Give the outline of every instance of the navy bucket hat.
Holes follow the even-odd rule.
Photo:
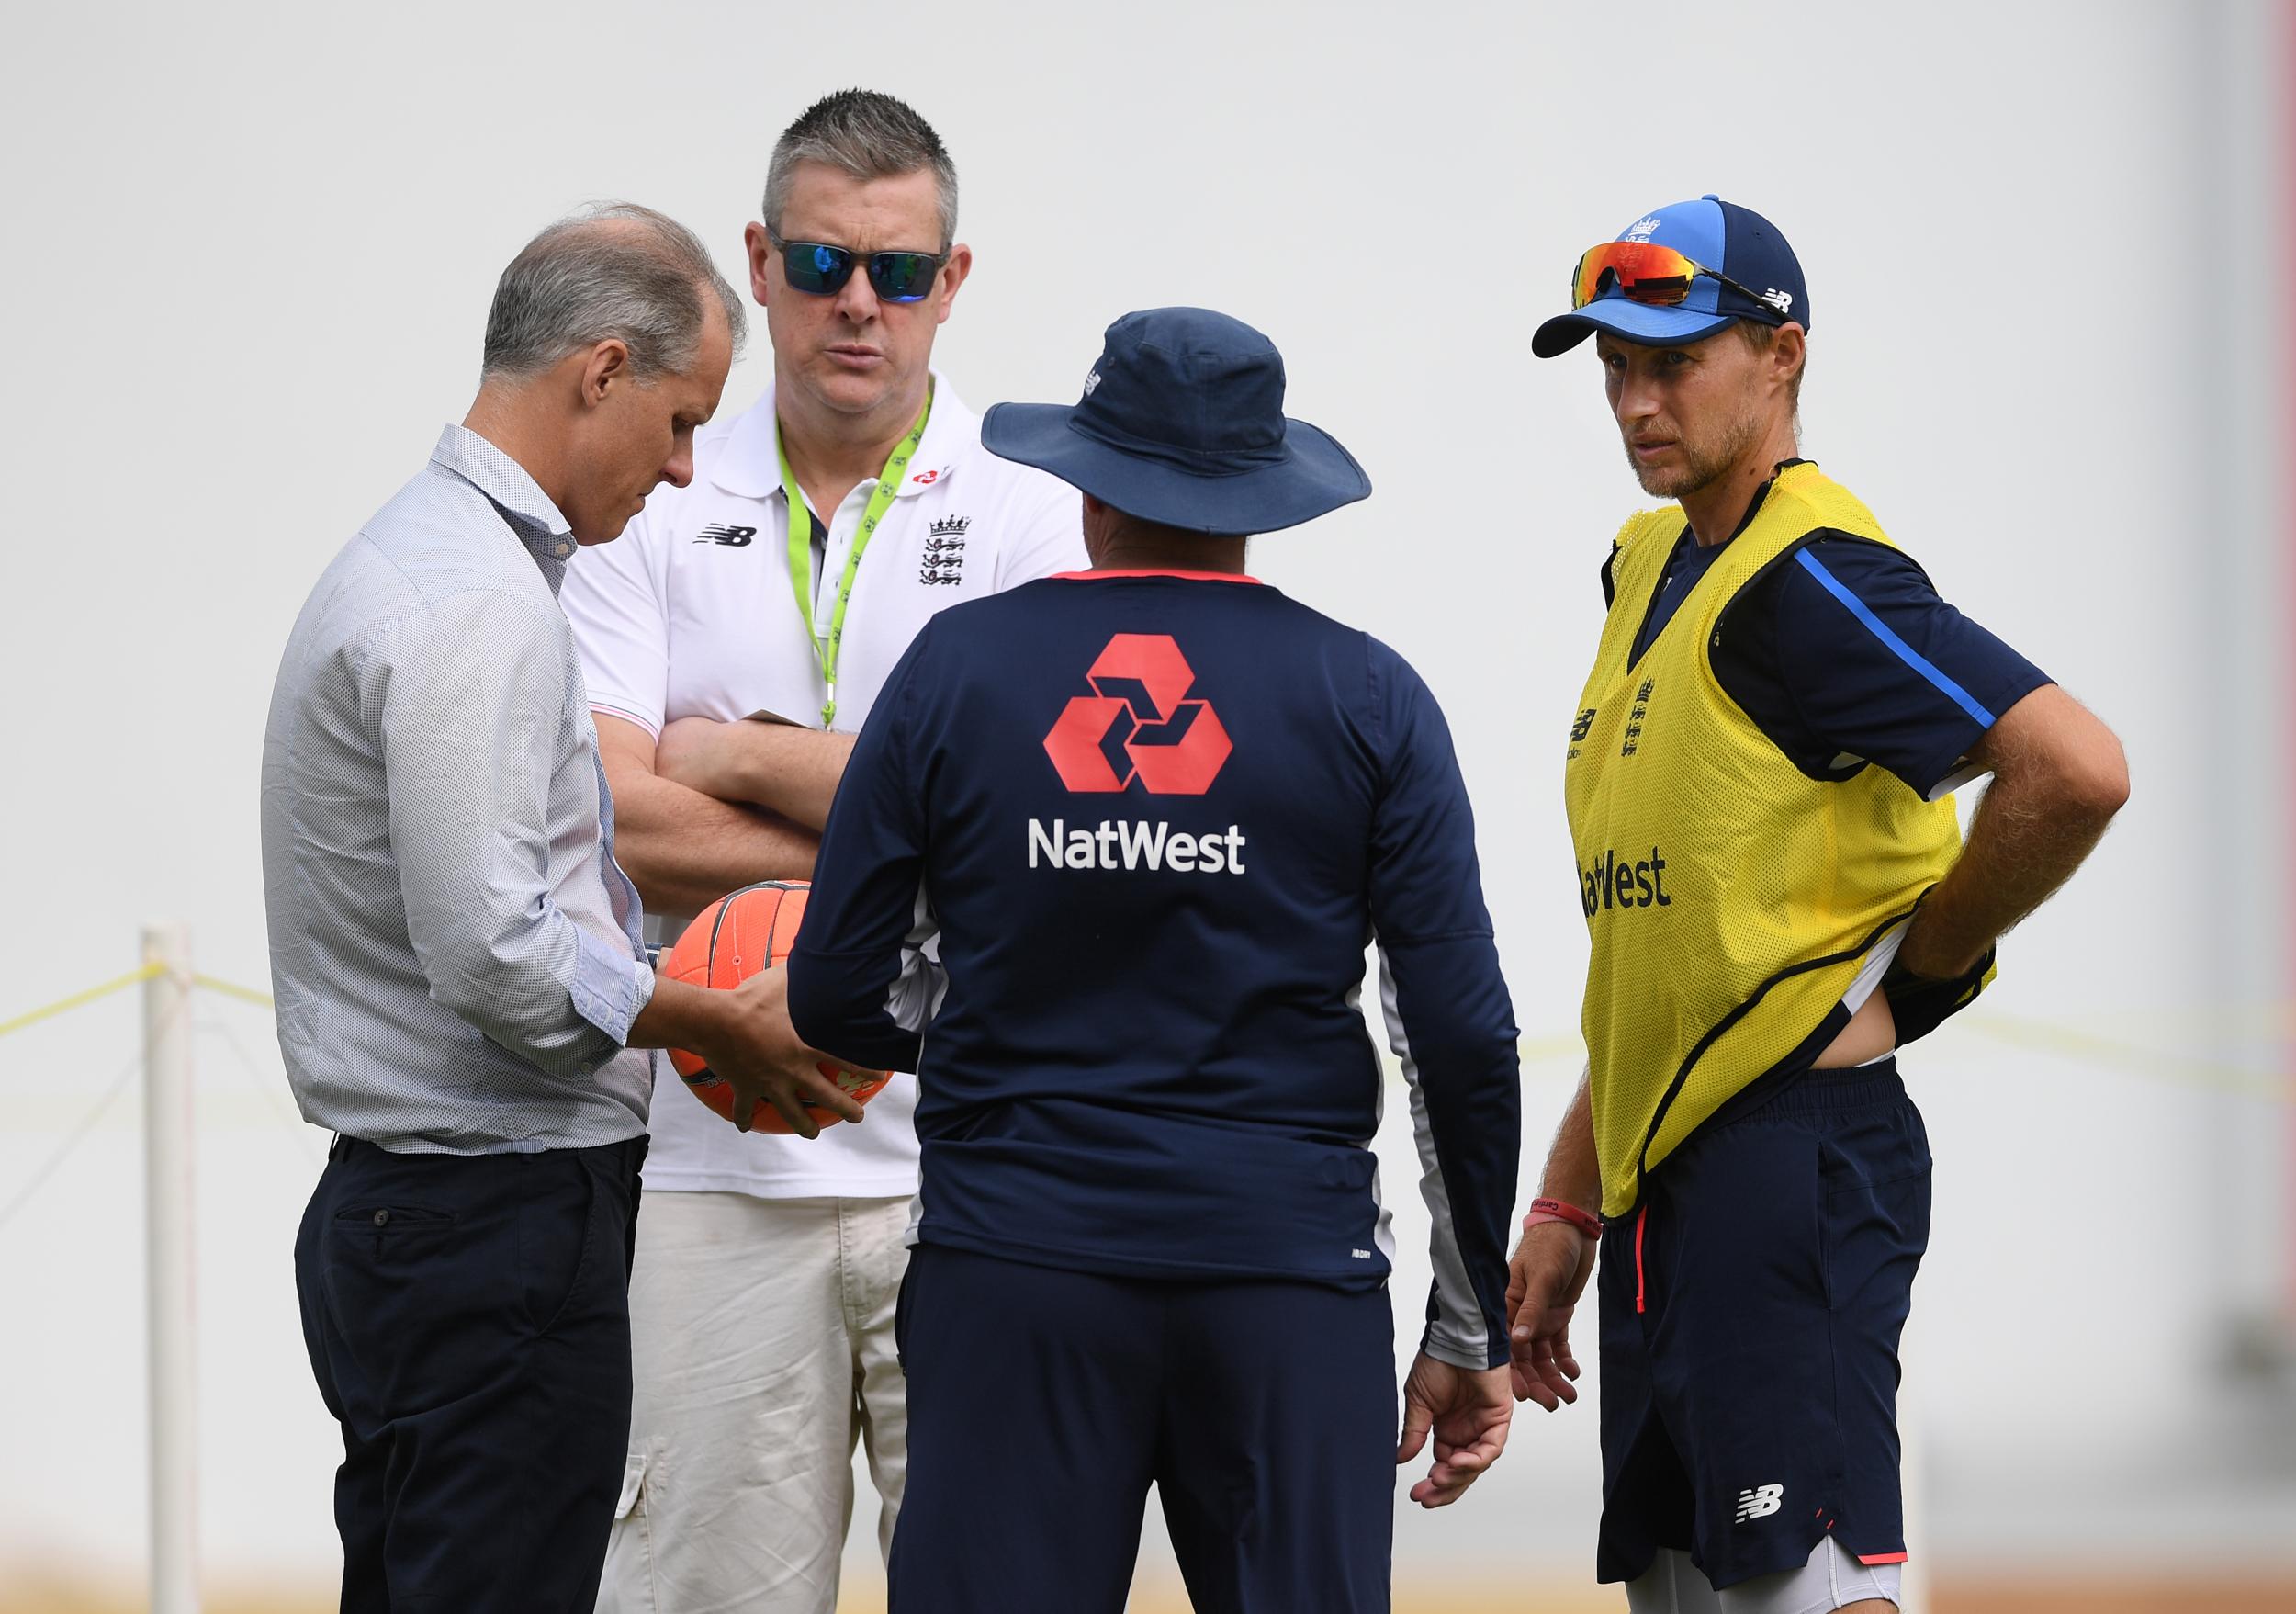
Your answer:
[[[1045,470],[1118,510],[1145,521],[1206,535],[1252,535],[1294,526],[1369,495],[1369,480],[1348,452],[1321,429],[1284,415],[1285,372],[1279,353],[1264,334],[1232,317],[1199,308],[1171,308],[1129,313],[1107,328],[1103,349],[1076,405],[999,403],[982,421],[981,442],[992,454]]]
[[[1746,289],[1736,289],[1709,276],[1697,277],[1681,305],[1657,306],[1632,301],[1613,287],[1576,310],[1548,319],[1533,336],[1533,353],[1549,358],[1571,349],[1598,329],[1644,346],[1684,344],[1700,341],[1744,319],[1776,326],[1792,321],[1807,329],[1811,320],[1804,274],[1792,249],[1775,225],[1751,210],[1710,195],[1646,213],[1615,238],[1619,241],[1647,241],[1673,250]]]

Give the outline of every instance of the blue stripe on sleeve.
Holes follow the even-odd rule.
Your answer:
[[[1797,563],[1838,600],[1890,650],[1983,727],[1989,728],[1997,721],[1994,716],[1958,683],[1906,642],[1877,617],[1869,607],[1824,567],[1806,547],[1797,553]]]

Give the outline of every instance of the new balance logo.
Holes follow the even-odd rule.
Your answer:
[[[1771,288],[1762,293],[1760,299],[1783,314],[1789,313],[1794,299],[1791,293]]]
[[[1783,1484],[1772,1484],[1743,1490],[1739,1495],[1735,1522],[1743,1523],[1777,1513],[1782,1506]]]
[[[1101,383],[1101,376],[1096,368],[1089,372],[1083,385],[1083,396],[1088,399]]]
[[[751,526],[730,525],[723,524],[713,524],[704,527],[692,542],[699,543],[707,542],[727,547],[747,547],[756,535],[758,529]]]

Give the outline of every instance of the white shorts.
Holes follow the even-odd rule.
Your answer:
[[[740,1608],[747,1614],[832,1614],[853,1499],[851,1452],[863,1443],[880,1502],[877,1531],[881,1552],[889,1552],[906,1468],[906,1390],[893,1339],[895,1305],[906,1260],[909,1198],[765,1200],[739,1193],[648,1191],[642,1194],[630,1296],[635,1388],[628,1461],[600,1591],[599,1614],[679,1614]]]
[[[1825,1614],[1864,1599],[1880,1598],[1897,1605],[1903,1572],[1899,1563],[1863,1564],[1829,1536],[1819,1541],[1804,1567],[1745,1580],[1716,1593],[1685,1551],[1660,1548],[1647,1572],[1625,1584],[1630,1614]]]

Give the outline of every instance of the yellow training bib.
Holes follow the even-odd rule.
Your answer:
[[[1783,754],[1720,686],[1708,658],[1745,586],[1823,528],[1877,544],[1890,543],[1863,504],[1806,461],[1779,471],[1753,519],[1723,550],[1637,662],[1628,659],[1685,520],[1677,506],[1636,516],[1622,529],[1613,564],[1614,596],[1595,662],[1573,717],[1566,771],[1566,802],[1592,948],[1582,1013],[1605,1215],[1624,1214],[1638,1200],[1640,1178],[1736,1093],[1798,1048],[1840,1000],[1874,947],[1958,856],[1959,825],[1951,798],[1929,803],[1885,769],[1868,764],[1845,779],[1814,780]]]

